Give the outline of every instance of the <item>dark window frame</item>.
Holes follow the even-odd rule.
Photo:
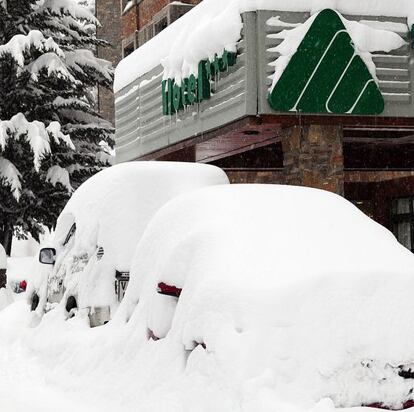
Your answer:
[[[396,224],[405,222],[410,224],[411,248],[411,252],[414,252],[414,196],[403,196],[399,197],[392,198],[390,204],[390,218],[391,228],[395,236],[397,237],[397,234],[395,233],[394,226]],[[400,200],[404,200],[408,198],[409,204],[409,212],[405,213],[398,214],[393,211],[394,207],[394,203]]]
[[[134,42],[130,42],[124,46],[122,50],[122,54],[123,58],[124,58],[133,53],[135,49]]]
[[[63,243],[63,246],[66,246],[74,234],[75,234],[76,230],[76,223],[73,223],[68,233],[67,234],[65,239]]]
[[[164,30],[170,25],[168,17],[168,15],[166,15],[155,21],[153,21],[154,27],[154,36],[155,36],[160,33]]]

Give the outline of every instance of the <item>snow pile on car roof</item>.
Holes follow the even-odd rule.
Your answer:
[[[57,225],[56,238],[65,237],[72,223],[76,221],[76,248],[88,250],[91,242],[93,248],[103,247],[106,258],[111,256],[111,262],[117,270],[124,271],[129,270],[129,265],[138,241],[142,235],[149,221],[160,207],[176,195],[205,186],[228,183],[228,178],[222,170],[213,166],[200,164],[167,162],[131,162],[110,167],[100,172],[89,179],[77,189],[60,215]]]
[[[240,36],[242,25],[241,14],[245,12],[260,10],[295,11],[316,13],[325,8],[331,8],[341,13],[350,15],[373,16],[406,17],[409,25],[414,24],[414,2],[410,0],[382,1],[374,0],[278,0],[232,0],[225,2],[221,0],[205,0],[182,17],[120,62],[116,68],[114,90],[118,92],[136,79],[143,75],[162,63],[165,69],[164,76],[172,78],[177,77],[178,81],[195,70],[199,61],[203,59],[213,58],[215,54],[221,54],[223,50],[234,51]]]
[[[410,365],[414,359],[414,335],[412,293],[414,286],[414,255],[398,243],[390,232],[367,217],[353,205],[337,195],[314,189],[279,186],[238,185],[208,188],[174,199],[154,217],[138,247],[131,270],[131,281],[116,321],[127,321],[137,343],[156,360],[146,360],[143,369],[160,368],[156,375],[164,371],[174,382],[164,383],[164,391],[179,390],[183,400],[199,396],[210,408],[200,410],[240,410],[234,405],[240,402],[248,411],[268,410],[284,401],[307,406],[329,396],[337,406],[358,406],[381,402],[397,408],[411,396],[413,383],[398,375],[398,365]],[[182,290],[179,299],[157,293],[157,285],[162,282]],[[146,343],[148,335],[162,339],[150,345]]]

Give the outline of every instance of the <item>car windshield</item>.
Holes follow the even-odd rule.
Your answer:
[[[63,246],[65,246],[69,241],[75,233],[76,231],[76,223],[74,223],[71,227],[63,243]]]

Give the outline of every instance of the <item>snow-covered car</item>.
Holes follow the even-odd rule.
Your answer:
[[[199,164],[166,162],[132,162],[114,166],[104,170],[89,179],[77,189],[58,218],[53,240],[39,251],[39,266],[40,275],[33,283],[33,289],[28,292],[31,308],[39,314],[58,306],[66,311],[66,316],[70,317],[78,311],[88,314],[91,326],[101,325],[109,321],[123,297],[128,284],[130,264],[135,249],[148,223],[160,207],[179,194],[210,185],[228,184],[228,178],[222,170],[213,166]]]
[[[7,269],[7,256],[3,246],[0,243],[0,288],[2,288],[6,287],[7,281],[7,277],[6,273]]]
[[[242,388],[252,410],[273,410],[276,401],[283,410],[296,410],[279,404],[280,400],[303,406],[328,398],[338,407],[369,406],[398,409],[414,405],[414,307],[412,295],[414,288],[414,255],[397,242],[392,233],[369,218],[344,198],[325,191],[300,187],[269,185],[229,185],[202,189],[177,197],[162,208],[150,223],[137,248],[131,268],[131,281],[115,321],[127,323],[139,336],[139,345],[148,345],[154,358],[163,359],[163,370],[185,369],[186,376],[204,376],[231,399],[232,389]]]

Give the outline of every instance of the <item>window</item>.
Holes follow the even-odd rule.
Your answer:
[[[138,43],[139,47],[141,46],[148,41],[154,36],[154,24],[152,23],[150,23],[138,32]]]
[[[160,33],[172,23],[182,16],[192,8],[194,7],[194,5],[181,3],[175,2],[177,3],[170,3],[159,12],[153,16],[153,18],[151,22],[141,29],[139,30],[138,37],[138,47],[142,46],[146,42],[156,35]],[[140,3],[138,0],[138,4]]]
[[[134,51],[134,43],[130,43],[124,47],[123,50],[123,58],[127,57],[130,54]]]
[[[392,229],[394,234],[399,241],[406,247],[414,253],[414,197],[408,197],[406,198],[402,198],[396,199],[392,201],[391,212]]]
[[[167,15],[160,20],[154,23],[154,34],[156,35],[158,34],[165,29],[168,25],[168,20]]]

